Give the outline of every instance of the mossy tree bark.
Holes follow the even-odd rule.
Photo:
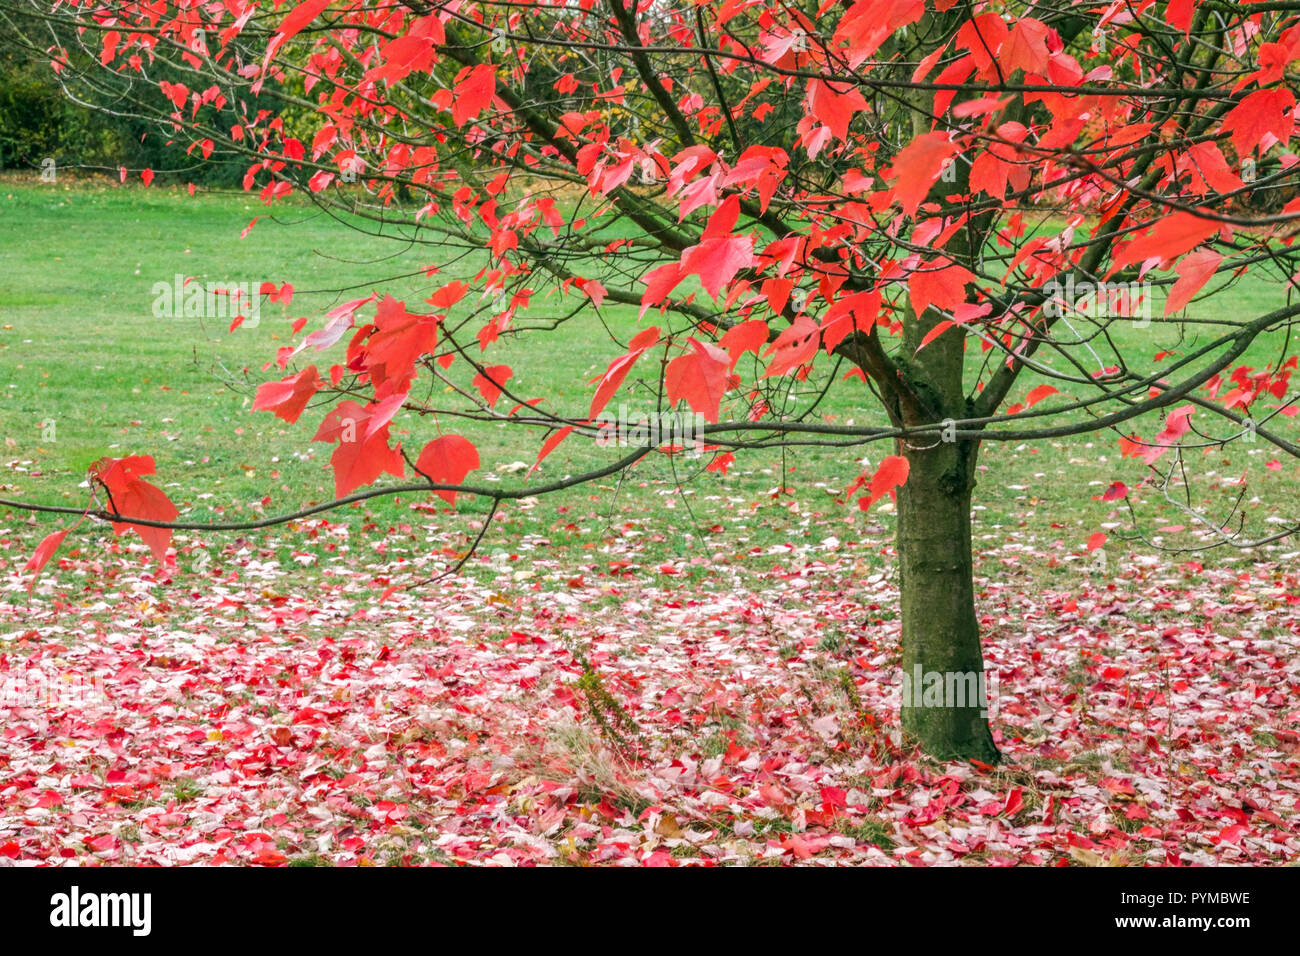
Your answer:
[[[900,452],[910,462],[907,480],[898,491],[897,547],[900,575],[904,699],[902,710],[902,729],[928,754],[941,759],[972,758],[992,764],[1000,758],[988,725],[982,650],[974,595],[971,510],[979,442],[968,437],[958,440],[956,422],[972,416],[963,383],[966,337],[953,328],[922,346],[923,337],[944,317],[933,308],[918,317],[909,304],[904,310],[903,344],[895,360],[909,397],[909,406],[897,409],[895,419],[910,425],[946,425],[936,437],[923,442],[900,441]],[[932,693],[935,680],[941,682],[941,695]]]
[[[905,735],[919,744],[925,753],[940,759],[971,758],[994,764],[999,758],[986,715],[984,669],[973,582],[971,506],[977,443],[950,441],[925,450],[904,449],[911,468],[906,484],[899,490],[897,542],[901,583],[902,659],[905,678],[901,717]]]

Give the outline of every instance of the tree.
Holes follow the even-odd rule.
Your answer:
[[[99,173],[115,173],[124,166],[137,170],[151,168],[165,176],[168,172],[189,181],[232,187],[239,183],[244,168],[199,157],[189,158],[166,146],[156,124],[149,117],[108,109],[98,111],[86,109],[78,99],[70,97],[51,68],[49,54],[30,45],[8,44],[0,50],[0,169],[38,169],[49,175],[72,170]],[[13,10],[10,14],[16,35],[44,32],[60,37],[65,24],[47,22],[39,24],[25,11]],[[117,88],[131,80],[104,73],[94,95],[95,102],[110,107],[115,102]],[[181,163],[181,169],[167,170],[173,160]],[[156,74],[153,79],[174,78]]]
[[[849,491],[862,508],[896,495],[904,673],[924,679],[983,674],[972,574],[972,496],[980,445],[1109,432],[1169,483],[1185,469],[1182,446],[1260,438],[1295,457],[1300,451],[1271,421],[1290,414],[1296,256],[1288,226],[1300,215],[1294,138],[1300,3],[1205,0],[1028,3],[889,0],[795,4],[767,0],[385,3],[361,0],[156,5],[0,0],[9,27],[20,10],[50,26],[57,43],[27,29],[24,42],[44,51],[67,87],[92,102],[113,81],[114,108],[152,119],[190,153],[246,156],[245,186],[271,205],[294,193],[432,248],[486,250],[487,262],[471,282],[434,279],[423,305],[371,295],[341,306],[276,359],[284,377],[259,388],[256,406],[294,423],[310,408],[316,441],[333,442],[337,497],[310,512],[379,494],[416,490],[503,500],[593,481],[691,438],[680,426],[644,438],[601,469],[536,485],[472,484],[480,456],[469,438],[443,430],[414,456],[390,442],[389,425],[399,414],[423,421],[493,420],[538,432],[538,465],[571,434],[602,435],[611,398],[640,380],[670,409],[701,414],[712,470],[724,473],[735,453],[758,447],[887,445]],[[555,321],[529,321],[530,307],[547,292],[573,304],[565,321],[595,324],[610,303],[637,307],[642,320],[596,382],[589,407],[567,410],[511,390],[512,370],[489,356],[502,336],[544,336]],[[172,528],[235,526],[188,524],[146,479],[153,461],[140,456],[97,464],[94,485],[108,495],[87,513],[134,529],[160,554]],[[999,755],[979,701],[917,693],[903,695],[902,726],[931,755],[995,761]],[[856,391],[876,417],[868,424],[828,423],[783,399],[791,380]],[[1222,316],[1200,306],[1248,271],[1277,279],[1272,307],[1256,316]],[[1163,304],[1161,320],[1189,333],[1184,346],[1152,355],[1123,333]],[[1221,541],[1252,544],[1188,503],[1185,508]],[[1262,371],[1238,363],[1256,341],[1277,351]],[[62,529],[43,542],[30,567],[38,571],[62,540]],[[1220,420],[1225,434],[1193,431],[1194,411]],[[1104,497],[1123,501],[1127,488],[1117,481]],[[414,473],[416,483],[374,484]]]

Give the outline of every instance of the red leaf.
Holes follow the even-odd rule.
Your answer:
[[[396,391],[406,391],[415,373],[415,365],[419,358],[433,350],[437,340],[438,319],[434,315],[414,314],[406,311],[404,303],[386,295],[378,306],[374,320],[376,330],[370,335],[365,348],[365,363],[376,386],[388,384]]]
[[[646,285],[646,289],[642,296],[639,317],[643,315],[651,306],[660,304],[673,289],[681,282],[685,275],[680,262],[671,262],[657,268],[648,273],[642,280]]]
[[[1180,277],[1171,287],[1164,312],[1166,316],[1185,307],[1215,273],[1222,260],[1222,256],[1210,249],[1200,249],[1189,254],[1180,261],[1176,269]]]
[[[84,838],[83,842],[87,847],[96,852],[108,852],[117,848],[119,844],[117,838],[111,834],[103,834],[96,837],[88,837]]]
[[[1049,28],[1040,21],[1030,17],[1022,17],[1017,19],[1008,39],[1003,45],[999,53],[999,59],[1004,70],[1009,74],[1018,69],[1045,76],[1047,72],[1049,54],[1047,39],[1051,32]]]
[[[100,56],[100,61],[101,65],[106,66],[113,61],[121,36],[119,32],[115,30],[111,30],[104,35],[102,50]]]
[[[446,434],[427,443],[417,461],[417,470],[435,483],[456,485],[461,483],[468,473],[480,467],[480,460],[476,447],[468,439],[456,434]],[[457,492],[446,490],[435,492],[450,504],[454,505]]]
[[[1116,481],[1111,484],[1101,498],[1102,502],[1107,502],[1124,499],[1129,494],[1129,490],[1124,483]]]
[[[739,197],[733,193],[723,201],[711,216],[701,237],[702,241],[714,238],[730,238],[739,217],[740,209]]]
[[[24,570],[34,572],[28,584],[27,590],[30,594],[41,571],[61,545],[68,532],[67,530],[60,530],[50,534],[43,539],[25,566]]]
[[[1007,816],[1013,816],[1023,808],[1023,789],[1018,787],[1012,789],[1008,794],[1004,804],[1002,812]]]
[[[489,407],[494,407],[502,392],[505,384],[513,375],[511,367],[507,365],[486,366],[483,372],[475,375],[472,381],[473,386],[478,390]]]
[[[1027,407],[1031,407],[1040,401],[1054,394],[1058,394],[1058,389],[1048,384],[1044,384],[1036,387],[1030,391],[1026,397],[1025,403]]]
[[[603,376],[599,377],[599,385],[590,407],[589,417],[595,419],[608,403],[637,360],[648,350],[659,342],[659,329],[653,326],[638,334],[630,343],[628,352],[612,361]]]
[[[958,48],[967,50],[978,69],[985,70],[993,63],[993,55],[1008,38],[1009,30],[1004,20],[996,12],[987,12],[971,18],[966,18],[957,33],[955,41]]]
[[[854,114],[867,108],[867,102],[855,85],[849,82],[829,82],[814,78],[807,84],[808,115],[817,122],[829,128],[834,136],[842,141],[848,140],[848,129]]]
[[[262,282],[258,293],[267,297],[270,302],[281,302],[286,306],[291,305],[293,294],[293,285],[285,281],[278,289],[272,282]]]
[[[767,343],[770,333],[767,324],[761,320],[749,320],[729,328],[719,341],[719,346],[728,352],[731,362],[730,368],[733,369],[740,358],[747,352],[758,354],[763,345]]]
[[[90,467],[90,474],[105,486],[111,498],[109,509],[122,516],[171,523],[180,513],[162,491],[140,477],[155,473],[155,463],[151,456],[133,456],[121,459],[101,458]],[[162,565],[172,534],[171,529],[135,524],[129,521],[112,523],[114,534],[120,535],[133,529],[150,548],[156,561]]]
[[[1296,103],[1295,95],[1283,86],[1278,88],[1258,90],[1248,95],[1226,115],[1221,126],[1222,131],[1231,132],[1234,149],[1240,157],[1250,153],[1269,133],[1284,143],[1289,140],[1294,121],[1293,113]]]
[[[1136,436],[1122,436],[1118,441],[1120,448],[1121,457],[1139,457],[1146,448],[1143,442]]]
[[[717,346],[700,342],[693,338],[689,338],[690,351],[672,360],[665,370],[665,391],[670,404],[684,399],[692,410],[703,415],[708,422],[717,423],[721,400],[727,389],[730,376],[731,362],[727,353]]]
[[[1149,233],[1126,246],[1115,258],[1112,272],[1132,263],[1139,263],[1152,258],[1167,261],[1185,253],[1219,231],[1220,223],[1185,212],[1176,212],[1160,219]]]
[[[441,287],[436,291],[425,301],[436,308],[441,309],[449,309],[459,301],[465,295],[469,288],[468,284],[457,281],[453,281]]]
[[[1239,823],[1228,826],[1221,830],[1215,839],[1216,842],[1237,843],[1247,834],[1251,832],[1249,827]]]
[[[359,487],[370,484],[384,472],[400,478],[404,473],[404,465],[399,446],[389,449],[387,420],[397,410],[390,405],[376,404],[363,407],[348,399],[328,413],[312,441],[337,441],[338,445],[330,459],[334,471],[336,496],[343,497]]]
[[[1107,535],[1102,532],[1097,532],[1090,536],[1087,543],[1087,550],[1090,552],[1102,547],[1107,542]]]
[[[457,127],[461,127],[491,103],[495,89],[495,72],[491,64],[478,64],[470,69],[466,77],[455,85],[452,103],[452,119]]]
[[[765,354],[772,357],[763,378],[781,376],[812,360],[817,353],[820,331],[816,323],[806,315],[800,315],[791,326],[782,332],[769,348]]]
[[[734,463],[735,459],[733,453],[723,453],[716,456],[710,464],[706,467],[706,471],[719,473],[725,476],[730,466]]]
[[[918,352],[948,329],[956,324],[950,320],[942,320],[930,329],[924,336],[917,349]]]
[[[874,0],[857,0],[840,20],[834,35],[835,41],[845,41],[844,53],[851,68],[856,68],[872,55],[890,36],[893,32],[919,19],[925,12],[924,0],[895,0],[885,3]]]
[[[1194,410],[1193,405],[1185,405],[1173,411],[1167,416],[1164,429],[1155,436],[1152,445],[1147,446],[1137,453],[1148,464],[1152,464],[1167,452],[1168,447],[1173,445],[1190,430],[1190,417]]]
[[[918,265],[917,269],[909,276],[908,285],[910,303],[916,315],[921,316],[932,304],[950,312],[966,300],[965,286],[976,278],[972,273],[948,259],[941,257]]]
[[[910,465],[907,459],[901,456],[889,456],[883,459],[869,483],[869,493],[858,501],[860,510],[868,510],[873,504],[887,493],[894,497],[897,488],[905,484],[910,471]]]
[[[324,386],[315,365],[311,365],[295,375],[278,382],[268,382],[259,386],[252,406],[253,410],[270,410],[278,417],[291,424],[296,422],[312,396]]]
[[[330,459],[335,477],[335,492],[338,497],[346,496],[356,489],[370,484],[384,472],[400,478],[404,473],[404,464],[400,452],[400,447],[389,449],[388,444],[388,429],[385,425],[378,433],[363,441],[340,442]]]
[[[1165,12],[1165,18],[1169,25],[1184,33],[1188,32],[1192,20],[1194,0],[1169,0]]]
[[[540,465],[545,458],[574,430],[574,426],[567,426],[560,429],[548,437],[543,444],[536,461],[528,473],[530,476]]]
[[[869,332],[877,323],[881,309],[882,298],[880,292],[868,291],[853,294],[842,298],[829,308],[823,316],[820,325],[822,332],[822,344],[829,355],[847,336],[856,332]]]
[[[905,215],[912,215],[923,201],[931,188],[940,175],[947,161],[957,152],[957,148],[951,143],[946,132],[938,131],[917,137],[899,152],[888,175],[892,179],[896,179],[893,189],[894,198],[899,202]]]
[[[328,6],[331,0],[307,0],[307,2],[297,5],[281,22],[277,30],[278,39],[283,42],[293,37],[309,24],[320,13]]]
[[[683,253],[681,268],[683,275],[696,274],[700,276],[701,283],[710,296],[716,298],[741,269],[749,267],[753,262],[752,237],[715,237],[706,239]]]
[[[396,393],[390,395],[382,400],[367,405],[365,409],[368,414],[362,440],[368,440],[381,428],[386,426],[403,406],[407,397],[407,393]]]

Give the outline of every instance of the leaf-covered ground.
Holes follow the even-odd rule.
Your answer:
[[[1007,761],[997,769],[931,762],[899,746],[896,592],[888,561],[863,562],[864,544],[840,540],[642,564],[644,536],[616,536],[575,562],[536,536],[486,548],[468,576],[429,582],[447,558],[384,561],[386,538],[322,522],[298,528],[292,565],[276,558],[275,542],[206,541],[211,558],[160,574],[138,542],[85,541],[48,571],[27,603],[22,548],[5,535],[0,588],[0,863],[466,864],[1180,864],[1293,862],[1300,853],[1300,623],[1300,576],[1261,562],[1217,570],[1155,557],[1124,556],[1106,573],[1090,569],[1091,555],[1054,553],[1015,533],[984,549],[978,570],[987,655],[996,675],[995,727]],[[1028,569],[1061,562],[1061,587]],[[451,533],[428,530],[429,542],[451,546]]]

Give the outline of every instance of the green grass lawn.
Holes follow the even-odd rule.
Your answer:
[[[291,319],[306,315],[310,331],[339,302],[379,290],[417,305],[437,284],[478,272],[477,257],[439,264],[437,251],[353,230],[305,205],[264,206],[252,196],[121,187],[96,183],[39,185],[30,180],[0,180],[0,440],[0,496],[63,504],[85,502],[84,471],[98,457],[148,453],[158,460],[157,481],[188,516],[203,520],[285,512],[333,496],[328,445],[309,442],[323,410],[310,408],[296,427],[250,408],[254,388],[279,372],[261,369],[291,339]],[[699,473],[704,460],[656,458],[622,478],[571,490],[535,508],[507,507],[509,540],[488,539],[489,552],[525,535],[543,535],[557,555],[572,547],[575,564],[588,559],[585,549],[632,522],[646,530],[647,556],[662,559],[742,552],[834,533],[844,539],[887,543],[893,520],[888,511],[867,516],[832,499],[860,473],[864,454],[874,463],[893,449],[878,444],[855,449],[803,449],[747,453],[726,476]],[[982,453],[976,535],[986,548],[1016,539],[1075,553],[1099,527],[1121,534],[1123,514],[1096,499],[1112,480],[1138,485],[1145,466],[1120,458],[1115,434],[1104,432],[1032,446],[989,442]],[[550,334],[505,341],[487,352],[487,361],[513,365],[512,389],[572,416],[585,414],[595,377],[619,351],[590,311]],[[1264,468],[1277,455],[1261,442],[1193,455],[1195,503],[1226,509],[1242,473],[1249,474],[1248,528],[1266,533],[1270,519],[1293,516],[1295,462]],[[228,332],[223,321],[153,317],[151,287],[180,274],[206,281],[294,283],[293,305],[264,304],[259,325]],[[448,422],[443,427],[465,431],[479,444],[486,470],[535,459],[543,434],[505,427]],[[840,382],[816,414],[840,423],[884,423],[861,381]],[[1254,279],[1214,299],[1212,310],[1252,317],[1281,304],[1281,288]],[[1122,342],[1142,358],[1195,339],[1175,324],[1157,321],[1148,328],[1122,328]],[[573,437],[545,462],[543,479],[590,468],[617,453]],[[408,500],[377,499],[332,517],[385,527],[422,518]],[[1148,529],[1187,523],[1152,488],[1133,494]],[[406,415],[394,424],[394,435],[416,454],[435,429]],[[639,327],[632,307],[606,307],[601,319],[626,341]],[[1245,363],[1259,367],[1277,360],[1278,342],[1255,346]],[[564,314],[573,304],[540,298],[529,316]],[[630,382],[615,401],[646,407],[650,398]],[[25,531],[33,544],[57,522],[44,516]],[[467,518],[448,515],[440,520],[472,536]],[[1040,380],[1029,374],[1011,397],[1018,401]],[[1148,417],[1134,430],[1154,436],[1161,424]],[[811,401],[812,387],[796,384],[794,402]],[[1240,555],[1219,551],[1201,561],[1241,560]],[[784,468],[791,496],[774,496]],[[484,502],[465,501],[461,514],[485,511]],[[518,483],[523,475],[493,472],[502,483]],[[5,523],[30,522],[28,515],[0,514]],[[444,267],[433,279],[422,273],[433,262]],[[324,368],[341,353],[341,345],[321,360]],[[261,217],[245,238],[239,235],[254,217]]]

